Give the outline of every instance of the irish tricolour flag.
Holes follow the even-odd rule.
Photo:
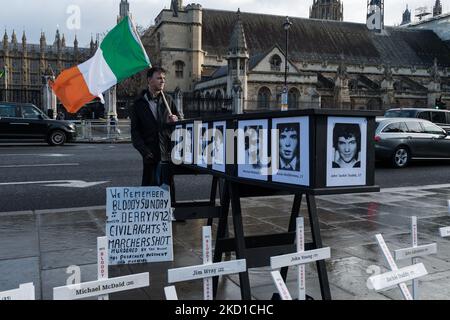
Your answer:
[[[125,17],[118,25],[107,34],[94,56],[87,61],[75,67],[63,71],[51,86],[55,94],[66,108],[68,112],[73,113],[77,112],[82,106],[98,97],[103,101],[102,93],[123,80],[137,73],[150,66],[150,62],[148,57],[132,22],[129,17]]]

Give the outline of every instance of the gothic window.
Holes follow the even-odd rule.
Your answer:
[[[263,87],[259,89],[258,94],[258,102],[257,104],[259,109],[269,109],[270,107],[270,102],[271,94],[270,89],[266,87]]]
[[[39,67],[39,61],[33,60],[31,60],[30,64],[30,68],[31,72],[37,72]]]
[[[176,61],[175,64],[175,72],[176,78],[183,78],[184,76],[184,67],[185,65],[183,61]]]
[[[298,103],[300,95],[300,93],[298,89],[296,88],[291,88],[288,93],[288,108],[289,110],[294,109],[298,109],[299,107],[299,103]]]
[[[236,60],[232,60],[231,62],[231,66],[232,70],[236,70],[237,68],[237,61]]]
[[[239,69],[240,67],[240,74],[243,75],[244,75],[245,71],[245,66],[246,64],[245,59],[241,59],[240,62]]]
[[[271,70],[274,71],[280,71],[281,69],[281,67],[282,61],[279,55],[276,54],[271,57],[270,62]]]

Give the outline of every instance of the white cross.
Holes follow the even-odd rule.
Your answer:
[[[212,277],[245,272],[246,270],[246,259],[215,263],[212,263],[212,252],[211,231],[211,227],[208,226],[203,228],[203,264],[189,267],[177,268],[168,270],[168,282],[173,283],[199,279],[203,279],[204,285],[204,300],[212,300],[213,296]],[[170,298],[174,298],[174,289],[167,287],[166,289],[166,299],[168,296],[168,292]]]
[[[328,247],[308,251],[304,251],[304,219],[300,217],[296,221],[296,236],[297,252],[295,253],[271,257],[271,268],[274,269],[291,266],[298,266],[298,292],[299,300],[305,300],[306,295],[305,276],[305,264],[330,258],[330,248]],[[284,288],[279,286],[280,283],[277,274],[272,274],[276,285],[281,297],[287,297],[284,293],[279,290]]]
[[[33,283],[27,283],[25,284],[21,284],[18,289],[8,290],[9,291],[0,292],[0,301],[19,300],[35,300],[35,288]]]
[[[412,247],[403,249],[395,250],[394,252],[395,260],[402,260],[408,258],[412,258],[412,265],[416,264],[419,262],[417,257],[424,256],[437,253],[437,244],[435,243],[424,245],[418,246],[418,238],[417,217],[413,216],[411,219],[411,227],[412,243]],[[418,301],[419,297],[419,286],[418,279],[413,279],[412,282],[413,299]]]
[[[97,240],[97,256],[98,276],[98,280],[107,279],[108,279],[109,258],[108,255],[108,242],[107,237],[98,237]],[[98,300],[109,300],[109,295],[100,295],[99,297],[98,295]]]
[[[166,299],[167,300],[178,300],[177,294],[175,286],[169,286],[164,288]]]
[[[397,285],[398,285],[406,301],[407,300],[413,300],[412,296],[405,283],[406,282],[417,278],[426,275],[427,271],[422,263],[417,264],[400,269],[399,270],[381,234],[377,234],[376,238],[381,249],[385,257],[391,271],[383,274],[373,276],[368,278],[375,290],[380,290]]]
[[[97,296],[99,300],[109,300],[109,294],[111,293],[125,291],[149,286],[149,272],[114,278],[108,278],[108,242],[107,237],[97,237],[97,244],[98,276],[98,281],[94,281],[53,288],[54,300],[71,300],[80,299]]]
[[[441,238],[442,237],[449,237],[450,235],[450,227],[444,227],[439,229],[440,231]],[[448,200],[448,210],[450,214],[450,200]]]

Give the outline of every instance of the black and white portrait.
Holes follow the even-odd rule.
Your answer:
[[[277,125],[277,129],[279,133],[279,169],[283,170],[292,171],[300,171],[300,127],[299,123],[282,123]]]
[[[361,148],[361,130],[359,124],[352,124],[338,123],[334,125],[333,134],[333,145],[335,156],[332,165],[333,168],[360,168],[361,166],[360,156]]]
[[[173,162],[175,163],[179,163],[183,161],[184,142],[183,131],[184,133],[183,126],[179,125],[175,127],[174,136],[175,134],[174,144],[173,155]]]
[[[255,169],[261,169],[262,165],[261,166],[260,145],[260,137],[259,137],[262,132],[262,125],[258,125],[254,126],[244,126],[245,144],[245,164],[250,165]]]
[[[212,162],[212,166],[213,170],[217,170],[225,173],[225,164],[226,158],[225,160],[226,140],[226,122],[215,122],[213,125],[213,133],[212,142],[213,147],[212,158],[213,156]]]
[[[309,186],[309,117],[293,117],[291,118],[276,118],[272,120],[272,146],[271,150],[272,168],[272,181]]]
[[[268,164],[268,120],[248,120],[248,121],[239,121],[238,144],[238,175],[241,177],[262,180],[268,180],[267,164]]]
[[[196,152],[197,159],[196,163],[197,165],[205,168],[207,167],[209,162],[208,159],[209,158],[208,153],[209,153],[208,148],[209,141],[208,134],[208,123],[203,123],[197,127],[197,131]]]
[[[357,186],[366,184],[366,168],[367,146],[367,120],[364,118],[338,117],[328,117],[327,148],[327,186]]]
[[[193,124],[187,124],[186,127],[184,141],[184,162],[187,164],[192,164],[193,162]]]

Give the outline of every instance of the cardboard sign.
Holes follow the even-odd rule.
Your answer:
[[[397,285],[420,277],[429,274],[422,263],[417,264],[382,274],[370,277],[369,280],[373,286],[377,291]]]
[[[0,292],[0,301],[25,300],[35,300],[35,288],[33,283],[27,283],[25,284],[21,284],[18,289],[8,290],[9,291]]]
[[[107,188],[107,214],[106,233],[109,243],[109,265],[146,263],[166,261],[173,261],[173,255],[172,221],[171,210],[170,192],[158,187],[141,187],[137,188]]]
[[[283,255],[279,256],[271,257],[271,268],[276,269],[288,266],[292,266],[309,263],[330,258],[331,254],[330,249],[331,248],[327,247],[326,248],[322,248],[314,250],[306,251]]]
[[[53,288],[54,300],[72,300],[98,296],[109,294],[111,293],[125,291],[149,286],[149,272],[144,273],[114,278],[88,282]]]
[[[246,261],[247,260],[243,259],[238,260],[223,262],[207,265],[202,265],[173,269],[168,269],[168,282],[173,283],[185,281],[190,280],[202,279],[217,276],[239,273],[246,271]]]
[[[279,293],[282,300],[292,300],[292,298],[281,275],[279,271],[272,271],[271,274],[272,277]]]

